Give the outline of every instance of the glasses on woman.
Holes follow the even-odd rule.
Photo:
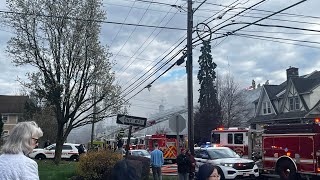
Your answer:
[[[38,139],[36,138],[32,138],[35,142],[36,145],[38,143]]]

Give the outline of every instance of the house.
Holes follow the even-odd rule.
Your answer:
[[[9,134],[12,129],[18,122],[20,118],[23,114],[26,102],[27,102],[28,98],[27,96],[10,96],[0,95],[0,115],[1,113],[3,124],[4,122],[3,129],[3,135],[5,136]]]
[[[298,68],[291,67],[286,70],[287,80],[279,85],[263,85],[260,92],[259,98],[253,102],[255,106],[255,113],[254,117],[250,121],[251,127],[258,130],[262,129],[264,125],[270,124],[281,123],[306,123],[313,122],[316,118],[320,117],[320,71],[315,71],[307,75],[299,76]]]

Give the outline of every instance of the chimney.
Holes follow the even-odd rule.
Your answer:
[[[299,75],[298,68],[292,67],[291,66],[287,69],[286,70],[287,76],[287,80],[289,80],[291,78],[299,77]]]
[[[159,113],[163,113],[164,111],[164,107],[165,106],[161,105],[159,107]]]

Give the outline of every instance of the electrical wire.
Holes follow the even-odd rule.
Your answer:
[[[143,46],[151,37],[153,34],[157,29],[158,28],[154,28],[154,29],[142,44],[135,52],[130,58],[128,61],[129,62],[138,52]],[[138,56],[140,56],[146,49],[156,38],[162,31],[161,29],[154,37],[153,35],[153,38],[144,48],[139,54]],[[127,70],[137,59],[136,57],[126,68],[121,72],[123,72]],[[172,8],[167,12],[167,13],[162,19],[160,23],[159,22],[159,26],[165,19],[169,14],[169,12],[170,12]],[[165,25],[165,26],[169,24],[171,20],[175,17],[176,14],[174,14],[167,22]],[[124,73],[121,73],[120,77],[122,74]],[[129,82],[124,83],[126,84]],[[177,4],[178,0],[176,2]],[[178,12],[177,10],[176,12]]]
[[[320,17],[320,16],[316,16],[304,15],[299,14],[289,13],[282,12],[282,13],[277,14],[277,16],[281,16],[292,17],[292,16],[297,17],[306,18],[319,19]],[[259,9],[253,8],[252,10],[261,12],[274,13],[274,11],[266,10]],[[208,2],[204,4],[206,4],[214,5],[215,6],[226,7],[228,6],[224,5],[213,3]],[[237,8],[233,8],[236,9],[245,9],[245,7],[235,7]],[[269,15],[267,14],[260,14],[263,15]],[[253,14],[252,12],[251,14]]]
[[[121,24],[120,28],[119,29],[114,37],[110,43],[109,47],[110,46],[111,47],[114,41],[118,36],[120,32],[121,31],[124,24]],[[125,18],[123,21],[123,23],[125,23],[131,12],[135,4],[135,0],[134,2],[130,8],[130,9]]]

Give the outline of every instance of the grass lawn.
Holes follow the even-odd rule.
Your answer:
[[[76,163],[78,162],[68,161],[61,161],[61,162],[58,166],[54,164],[52,160],[43,160],[41,161],[37,161],[39,169],[39,175],[41,180],[67,180],[73,176],[77,175],[76,174],[75,172],[76,168]],[[163,180],[175,180],[178,178],[175,176],[163,176]],[[149,180],[152,180],[152,173],[150,173]]]
[[[40,161],[37,161],[39,169],[39,175],[41,180],[66,180],[70,178],[75,175],[76,163],[78,162],[66,161],[61,161],[61,162],[58,166],[54,164],[52,160],[44,160]]]

